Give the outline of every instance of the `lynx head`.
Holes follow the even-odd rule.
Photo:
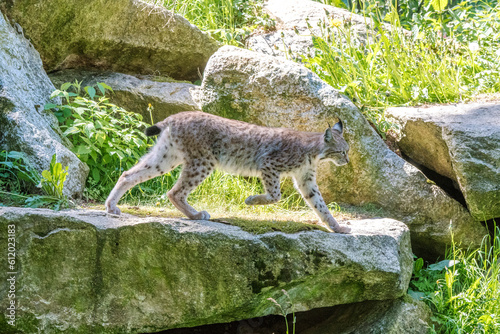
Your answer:
[[[339,122],[332,127],[329,125],[324,134],[324,146],[320,154],[320,159],[331,160],[335,165],[340,166],[347,164],[349,161],[348,154],[349,146],[343,137],[343,125],[341,120],[339,118]]]

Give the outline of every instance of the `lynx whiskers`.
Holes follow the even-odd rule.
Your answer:
[[[209,219],[210,215],[205,211],[199,212],[187,203],[187,197],[215,168],[241,176],[259,176],[267,193],[248,197],[244,202],[249,205],[259,205],[275,203],[281,199],[280,184],[280,177],[289,176],[293,178],[295,186],[323,224],[339,233],[350,233],[350,228],[339,225],[329,211],[318,188],[316,181],[316,169],[320,160],[329,160],[338,166],[347,165],[349,147],[343,136],[343,125],[340,121],[332,127],[328,126],[325,133],[305,132],[284,128],[270,128],[228,119],[197,111],[179,113],[169,117],[146,130],[148,136],[159,135],[156,145],[133,167],[122,174],[106,201],[106,209],[108,213],[121,214],[117,204],[123,194],[135,185],[170,171],[179,165],[183,165],[181,174],[177,182],[167,194],[173,205],[190,219]]]

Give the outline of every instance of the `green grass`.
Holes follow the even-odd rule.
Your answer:
[[[316,53],[314,57],[301,56],[305,65],[315,72],[327,83],[349,96],[371,122],[383,133],[389,129],[390,125],[383,117],[383,112],[387,107],[433,103],[446,103],[469,100],[480,94],[500,92],[500,49],[498,43],[491,43],[500,34],[500,5],[483,10],[478,18],[483,18],[476,31],[480,37],[483,31],[482,39],[476,42],[477,36],[459,27],[449,31],[453,38],[445,38],[439,21],[414,26],[411,32],[403,32],[397,15],[391,16],[392,30],[386,31],[371,27],[377,32],[376,36],[363,41],[351,30],[349,21],[323,22],[320,35],[312,37]]]
[[[263,0],[188,0],[184,1],[170,0],[155,1],[156,4],[160,4],[173,11],[183,16],[202,30],[208,32],[217,40],[224,44],[240,46],[244,46],[244,41],[254,30],[259,29],[268,30],[274,28],[274,22],[263,10]]]
[[[447,260],[422,268],[423,261],[419,258],[416,262],[413,278],[410,283],[410,294],[418,298],[422,298],[431,308],[433,312],[433,319],[436,323],[433,332],[446,334],[459,333],[500,333],[500,229],[496,226],[493,236],[486,236],[480,249],[464,250],[459,248],[454,243],[447,253]]]

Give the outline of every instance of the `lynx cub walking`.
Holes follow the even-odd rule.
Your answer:
[[[348,145],[343,137],[343,124],[339,122],[322,133],[302,132],[284,128],[269,128],[228,119],[201,112],[192,111],[179,113],[169,117],[146,130],[148,136],[160,134],[157,143],[148,154],[144,156],[138,164],[122,174],[106,201],[106,209],[108,213],[121,214],[116,205],[125,192],[137,184],[170,171],[178,165],[183,164],[183,168],[179,179],[167,195],[174,206],[191,219],[209,219],[210,215],[205,211],[198,212],[186,202],[189,193],[194,189],[216,168],[242,176],[256,176],[261,177],[266,194],[249,196],[244,202],[249,205],[266,204],[274,203],[280,200],[280,176],[291,176],[297,189],[322,222],[338,233],[350,233],[348,226],[340,226],[329,211],[318,189],[316,182],[316,168],[320,160],[330,160],[338,166],[348,163]]]

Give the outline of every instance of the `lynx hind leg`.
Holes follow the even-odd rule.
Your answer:
[[[331,214],[325,202],[324,201],[316,183],[315,175],[309,172],[304,175],[296,178],[294,176],[294,184],[298,191],[299,191],[306,202],[316,214],[322,223],[332,230],[337,233],[350,233],[351,229],[346,226],[340,225]]]
[[[214,166],[214,162],[201,159],[195,159],[185,163],[179,178],[172,189],[167,194],[172,204],[190,219],[195,220],[206,220],[210,219],[210,215],[205,211],[199,212],[187,203],[187,196],[213,171]]]
[[[261,205],[270,204],[278,202],[281,198],[280,183],[280,177],[278,173],[268,172],[270,173],[263,173],[261,178],[265,189],[266,193],[261,195],[256,195],[250,196],[245,200],[245,204],[250,205]]]
[[[106,211],[113,214],[121,214],[120,210],[117,205],[121,197],[130,189],[136,185],[158,176],[162,175],[170,171],[180,164],[181,162],[177,154],[173,151],[169,151],[165,145],[157,145],[152,150],[152,151],[147,154],[134,166],[129,170],[123,173],[108,197],[105,203]]]

